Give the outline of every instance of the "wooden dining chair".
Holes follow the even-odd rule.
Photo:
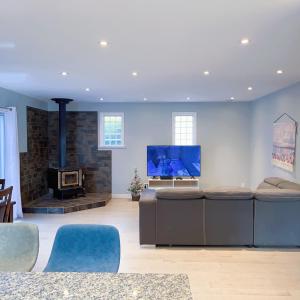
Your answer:
[[[12,196],[13,187],[12,186],[5,189],[1,190],[0,191],[0,223],[12,223],[13,221],[13,205],[16,203],[12,201],[11,202]]]
[[[3,190],[5,187],[5,179],[0,179],[0,190]]]
[[[5,179],[0,179],[0,190],[3,190],[5,187]],[[2,202],[2,197],[0,197],[0,202]]]

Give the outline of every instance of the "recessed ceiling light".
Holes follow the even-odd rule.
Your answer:
[[[275,72],[279,75],[283,74],[283,71],[282,70],[278,70]]]
[[[133,73],[132,71],[132,76],[137,77],[138,75],[138,74],[135,70]]]
[[[249,40],[248,38],[245,38],[241,39],[240,43],[243,45],[248,45],[250,41]]]
[[[142,99],[145,101],[147,101],[147,98]]]
[[[64,71],[62,72],[61,73],[62,76],[67,76],[69,74],[65,71]]]
[[[248,88],[249,91],[252,91],[253,89],[252,85],[251,87],[250,85]]]
[[[88,92],[90,91],[90,88],[85,88],[85,91]]]
[[[101,101],[105,100],[101,97],[100,100]]]
[[[230,97],[231,102],[232,101],[235,100],[235,97]]]
[[[207,70],[202,73],[206,76],[207,76],[211,73]]]
[[[108,46],[108,42],[105,40],[101,40],[100,43],[100,47],[105,48]]]
[[[186,100],[189,101],[190,99],[190,97],[187,97]]]

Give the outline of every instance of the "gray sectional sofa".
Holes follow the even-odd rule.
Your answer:
[[[259,185],[255,194],[254,207],[254,246],[300,246],[300,184],[298,184],[275,177],[266,178],[263,183]]]
[[[283,179],[270,177],[264,180],[254,192],[246,188],[218,188],[202,190],[196,189],[173,189],[147,190],[143,193],[139,204],[140,210],[140,244],[169,245],[227,246],[300,246],[300,185]]]

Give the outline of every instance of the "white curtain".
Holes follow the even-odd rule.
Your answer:
[[[11,107],[10,109],[4,112],[5,124],[5,149],[4,147],[5,156],[4,171],[6,183],[5,182],[6,187],[13,186],[13,195],[12,200],[16,202],[14,206],[14,219],[23,217],[22,208],[20,188],[20,165],[19,152],[18,135],[17,116],[17,112],[15,107]]]

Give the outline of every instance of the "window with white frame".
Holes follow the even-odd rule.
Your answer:
[[[172,114],[173,122],[172,126],[173,128],[173,144],[176,145],[195,145],[196,143],[196,128],[197,114],[194,112],[175,112]]]
[[[100,143],[99,147],[107,147],[111,148],[124,147],[124,113],[113,113],[110,112],[106,113],[100,113],[99,124],[100,128],[99,133],[100,137],[99,138]]]
[[[4,178],[4,115],[0,113],[0,178]]]

